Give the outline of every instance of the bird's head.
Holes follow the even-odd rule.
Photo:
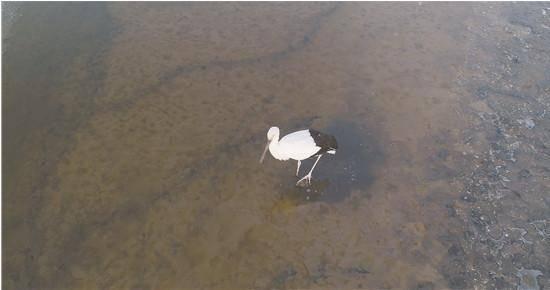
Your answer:
[[[262,154],[259,162],[262,163],[264,159],[266,153],[272,140],[277,139],[279,135],[280,132],[278,127],[272,127],[268,130],[267,135],[267,137],[268,141]]]
[[[268,131],[267,133],[267,137],[268,141],[274,140],[273,139],[277,136],[278,136],[280,132],[278,127],[271,127]]]

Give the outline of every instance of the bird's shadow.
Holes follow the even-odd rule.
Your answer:
[[[358,190],[369,197],[368,188],[374,180],[373,170],[383,161],[383,152],[374,133],[365,125],[343,120],[336,120],[326,128],[318,128],[322,131],[336,137],[338,144],[338,149],[335,155],[327,154],[323,155],[313,172],[313,176],[310,185],[296,185],[297,177],[290,182],[288,180],[282,183],[280,195],[282,199],[286,199],[297,204],[318,201],[333,203],[341,201],[350,195],[353,190]],[[300,177],[307,173],[313,164],[314,159],[302,160]]]

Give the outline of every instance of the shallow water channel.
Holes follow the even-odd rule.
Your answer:
[[[542,3],[227,3],[30,3],[3,3],[2,113],[3,117],[3,285],[5,289],[512,289],[550,288],[550,123],[547,112],[550,108],[550,9]],[[309,127],[334,135],[340,144],[337,154],[320,158],[310,188],[296,187],[295,161],[279,162],[268,155],[262,165],[258,163],[269,126],[280,126],[282,135]],[[302,175],[313,163],[309,161],[302,164]]]

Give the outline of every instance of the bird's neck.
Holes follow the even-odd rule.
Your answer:
[[[288,160],[288,157],[282,151],[280,147],[278,138],[274,138],[270,143],[269,148],[269,150],[272,155],[275,159],[282,160]]]

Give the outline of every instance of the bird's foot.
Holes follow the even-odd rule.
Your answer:
[[[309,174],[305,176],[299,180],[298,181],[296,184],[297,186],[303,183],[306,185],[310,185],[311,183],[311,174]]]

